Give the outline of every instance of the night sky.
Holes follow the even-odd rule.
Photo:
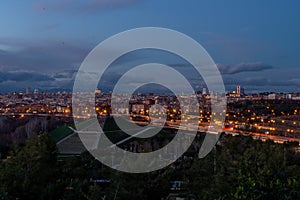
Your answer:
[[[205,48],[217,64],[223,76],[224,82],[227,90],[232,90],[237,85],[242,85],[246,92],[262,92],[266,91],[283,92],[300,92],[300,29],[300,1],[295,0],[285,1],[267,1],[255,0],[241,1],[237,0],[223,1],[208,0],[204,1],[186,1],[174,0],[170,1],[154,0],[143,1],[135,0],[80,0],[22,1],[2,0],[0,7],[0,92],[25,91],[25,87],[44,89],[49,91],[62,90],[71,90],[76,72],[84,58],[99,43],[110,36],[129,29],[141,27],[162,27],[177,30],[193,38]],[[168,60],[170,65],[180,68],[181,64],[175,58],[173,62]],[[128,65],[128,58],[117,62],[118,66]],[[112,70],[108,79],[115,79],[117,73]],[[132,59],[143,59],[143,55],[130,57]],[[193,85],[198,88],[195,80]],[[108,80],[107,84],[114,83]]]

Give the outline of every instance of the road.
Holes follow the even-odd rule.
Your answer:
[[[223,130],[225,133],[234,135],[239,134],[246,135],[250,135],[255,139],[259,139],[265,141],[266,139],[270,139],[277,143],[281,143],[281,144],[285,142],[299,142],[300,145],[300,138],[296,138],[281,136],[272,135],[268,134],[264,134],[256,132],[248,132],[237,130],[233,130],[229,128],[224,128]]]

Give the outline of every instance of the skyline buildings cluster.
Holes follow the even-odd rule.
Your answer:
[[[279,95],[277,94],[285,94],[288,96],[294,94],[294,96],[297,96],[297,94],[300,94],[300,92],[293,92],[269,91],[251,92],[247,91],[244,87],[240,85],[236,85],[236,86],[231,89],[233,90],[226,90],[226,96],[233,97],[242,97],[246,95],[247,94],[263,94],[272,96],[274,97]],[[72,91],[70,90],[63,90],[65,89],[60,90],[58,89],[53,91],[53,90],[48,91],[48,90],[40,88],[31,87],[27,87],[22,90],[22,89],[18,91],[17,90],[6,92],[1,92],[0,90],[0,94],[18,94],[23,95],[23,94],[27,95],[34,94],[34,95],[50,93],[72,93]],[[199,89],[199,86],[193,90],[198,94],[201,93],[202,95],[206,95],[212,93],[205,87],[200,87]],[[136,90],[135,93],[142,93],[147,94],[151,93],[156,94],[168,94],[171,92],[166,92],[158,90],[156,92],[152,90],[147,91],[143,92],[138,92],[140,91]],[[102,90],[96,87],[95,94],[106,93],[112,93],[112,91],[108,91]]]

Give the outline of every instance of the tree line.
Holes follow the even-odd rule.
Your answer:
[[[149,173],[141,174],[129,174],[116,171],[103,165],[87,152],[79,156],[65,157],[59,155],[55,144],[48,134],[34,134],[22,145],[14,145],[6,158],[1,160],[0,169],[0,199],[87,199],[91,200],[98,199],[119,199],[123,200],[142,199],[149,200],[166,199],[171,192],[171,181],[182,181],[186,183],[185,191],[192,194],[199,199],[300,199],[300,156],[295,150],[297,144],[289,143],[282,145],[269,141],[264,142],[252,139],[252,137],[222,135],[219,143],[213,151],[203,159],[197,159],[197,152],[188,152],[173,164],[163,169]]]

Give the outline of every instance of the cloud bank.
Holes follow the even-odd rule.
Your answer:
[[[222,74],[235,74],[243,72],[254,72],[266,70],[274,68],[272,67],[274,66],[265,63],[259,62],[255,62],[257,63],[241,63],[233,66],[221,64],[217,64],[217,65],[219,69]]]

